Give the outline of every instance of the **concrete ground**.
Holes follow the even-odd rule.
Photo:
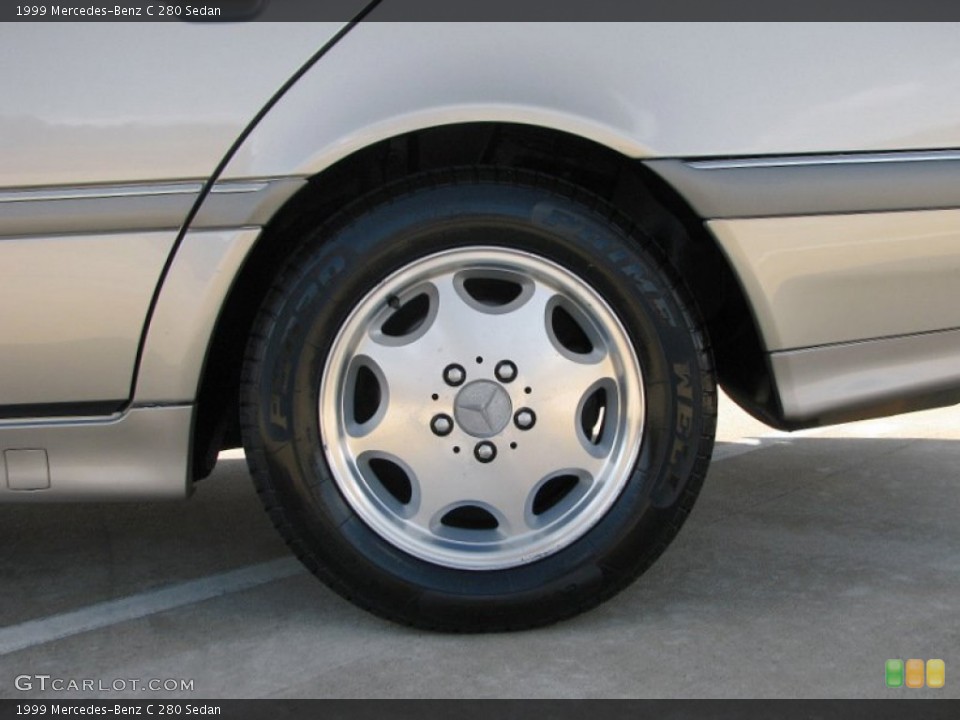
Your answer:
[[[156,505],[0,506],[0,697],[9,698],[438,697],[960,697],[960,620],[960,409],[954,408],[791,435],[772,432],[724,401],[715,461],[696,509],[672,547],[639,582],[597,610],[554,627],[523,633],[466,637],[431,634],[394,626],[355,609],[315,581],[290,559],[258,505],[244,464],[236,453],[227,454],[189,502]],[[885,689],[883,682],[887,658],[945,659],[947,682],[944,689]],[[110,688],[115,680],[192,679],[194,690],[154,693],[105,690],[66,692],[39,689],[56,679]]]

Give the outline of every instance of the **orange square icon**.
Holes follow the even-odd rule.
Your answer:
[[[941,659],[932,659],[927,661],[926,670],[926,683],[929,688],[942,688],[945,684],[945,662]]]
[[[924,678],[925,664],[923,660],[919,659],[907,659],[905,666],[905,683],[908,688],[922,688],[924,685]]]

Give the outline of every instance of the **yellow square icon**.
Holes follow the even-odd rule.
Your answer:
[[[920,659],[908,659],[905,665],[905,685],[909,688],[922,688],[924,685],[924,661]]]
[[[929,688],[942,688],[945,684],[945,662],[941,659],[932,659],[927,661],[926,668],[926,683]]]

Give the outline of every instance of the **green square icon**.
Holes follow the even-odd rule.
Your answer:
[[[891,688],[902,687],[904,683],[904,664],[902,660],[898,659],[888,659],[885,664],[885,682],[886,686]]]

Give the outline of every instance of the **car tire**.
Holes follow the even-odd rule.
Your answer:
[[[261,498],[275,525],[300,560],[333,590],[365,609],[397,622],[444,631],[510,630],[550,624],[595,606],[624,588],[663,552],[691,510],[709,463],[715,427],[716,389],[710,353],[696,308],[649,234],[601,199],[554,179],[512,171],[473,168],[418,176],[364,198],[307,235],[277,278],[256,319],[245,359],[240,417],[248,462]]]

